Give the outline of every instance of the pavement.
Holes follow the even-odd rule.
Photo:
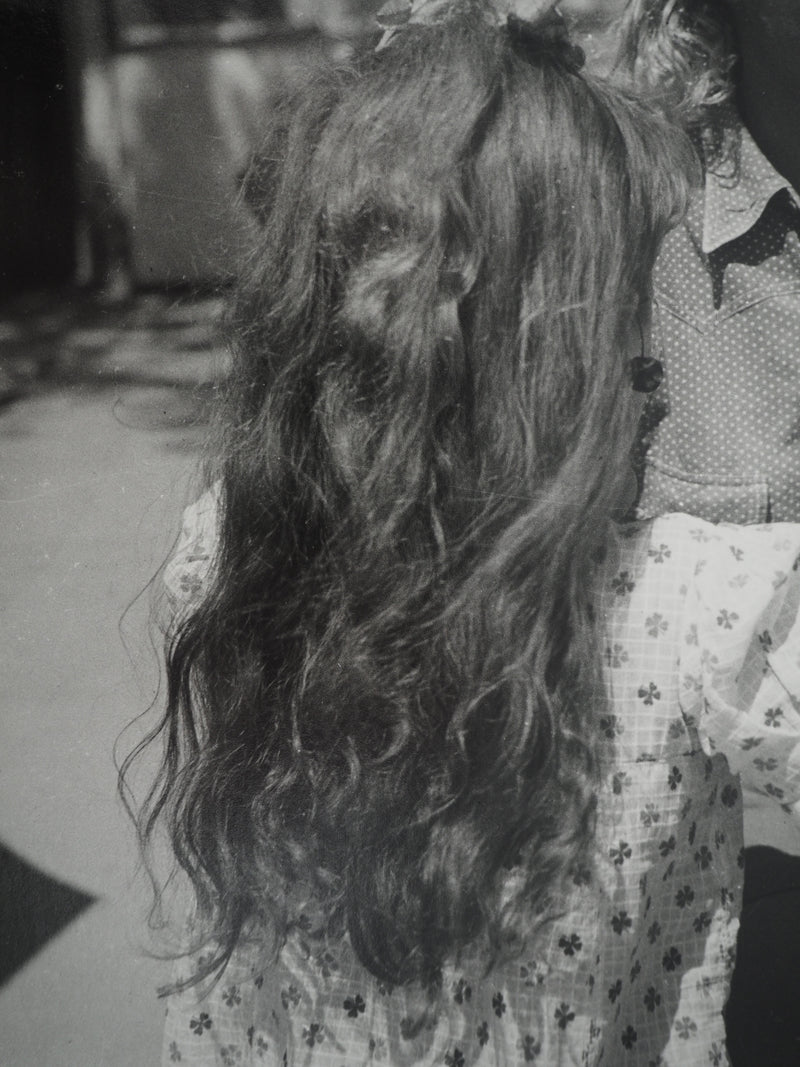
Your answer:
[[[104,306],[83,293],[39,293],[0,303],[0,363],[5,375],[0,397],[0,831],[0,1067],[147,1067],[158,1062],[164,1003],[155,996],[170,968],[155,956],[146,923],[150,889],[139,870],[131,825],[117,794],[116,763],[155,721],[159,697],[158,637],[150,623],[157,573],[177,535],[181,510],[196,492],[198,460],[214,384],[225,371],[225,358],[216,323],[221,301],[209,296],[142,294],[122,306]],[[142,768],[134,784],[144,783],[153,761]]]

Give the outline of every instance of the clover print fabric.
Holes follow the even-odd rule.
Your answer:
[[[205,997],[194,989],[169,997],[162,1064],[332,1066],[381,1064],[497,1067],[519,1064],[711,1067],[727,1064],[722,1013],[734,960],[742,877],[742,783],[761,791],[784,817],[795,817],[800,796],[800,526],[716,527],[681,514],[626,529],[598,600],[604,623],[605,702],[598,701],[606,745],[594,863],[575,873],[563,910],[513,959],[485,974],[479,959],[446,969],[436,1004],[414,987],[390,988],[376,981],[359,963],[347,940],[327,940],[317,915],[298,912],[277,961],[265,964],[254,947],[243,946]],[[206,570],[213,560],[214,507],[202,510],[203,533],[191,528],[183,541],[194,546],[186,565],[196,574],[202,544]],[[179,977],[191,974],[191,959],[178,964]],[[180,564],[170,570],[170,581],[179,579]]]

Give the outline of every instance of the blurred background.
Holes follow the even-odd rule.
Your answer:
[[[146,927],[149,888],[137,868],[131,828],[116,794],[116,763],[153,723],[158,702],[158,638],[148,626],[158,582],[151,582],[177,537],[181,511],[197,490],[197,462],[215,384],[225,372],[225,352],[217,321],[239,247],[253,222],[237,198],[242,176],[270,109],[285,90],[374,37],[375,0],[0,0],[0,955],[0,1066],[5,1067],[136,1067],[158,1063],[163,1006],[155,995],[170,969],[151,954]]]

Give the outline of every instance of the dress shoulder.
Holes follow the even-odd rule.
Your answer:
[[[220,500],[220,489],[218,482],[183,511],[181,531],[176,547],[163,572],[163,583],[172,614],[183,613],[192,608],[205,592],[212,574],[217,549]]]
[[[690,528],[697,543],[697,556],[687,598],[686,625],[680,665],[683,712],[696,719],[700,738],[708,754],[724,753],[731,770],[739,775],[744,788],[769,798],[797,823],[800,799],[800,524],[753,526],[713,525],[695,520]]]

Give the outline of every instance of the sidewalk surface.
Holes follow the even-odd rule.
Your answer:
[[[5,373],[0,419],[0,796],[0,922],[9,977],[0,987],[0,1067],[147,1067],[158,1062],[163,1006],[154,993],[168,969],[146,953],[148,888],[135,872],[136,856],[130,824],[117,797],[114,755],[124,755],[155,719],[159,670],[156,638],[148,630],[153,578],[177,535],[180,512],[196,490],[198,456],[214,382],[224,371],[224,354],[215,329],[219,300],[143,295],[121,310],[98,306],[75,294],[48,295],[0,305],[0,365]]]

